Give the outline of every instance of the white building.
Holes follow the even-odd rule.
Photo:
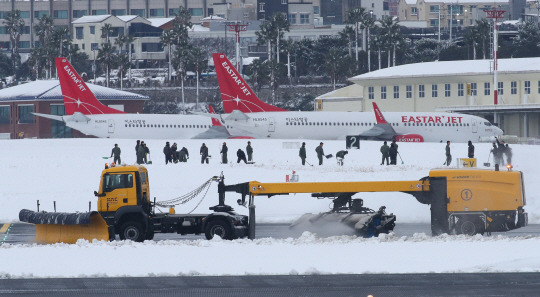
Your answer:
[[[383,111],[441,111],[460,112],[482,116],[496,123],[504,130],[506,134],[524,137],[540,137],[540,58],[520,58],[518,59],[500,59],[498,75],[498,105],[494,105],[493,84],[493,61],[487,60],[445,61],[409,64],[392,67],[375,71],[350,78],[351,81],[363,87],[362,94],[355,97],[362,97],[362,111],[372,111],[371,102],[375,102]]]

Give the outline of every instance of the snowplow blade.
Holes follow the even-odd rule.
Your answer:
[[[109,229],[107,224],[103,218],[98,212],[76,213],[39,212],[38,212],[24,209],[19,212],[19,221],[31,223],[36,225],[36,233],[35,242],[51,244],[60,242],[73,244],[79,239],[85,239],[91,241],[94,239],[101,240],[109,240]]]

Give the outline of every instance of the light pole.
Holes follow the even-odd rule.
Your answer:
[[[452,40],[452,33],[453,21],[453,17],[452,4],[449,5],[450,9],[449,10],[450,16],[449,27],[450,25],[449,37],[450,43]]]
[[[441,6],[439,3],[438,8],[438,40],[439,44],[441,40],[441,10],[440,12],[441,8]]]
[[[93,83],[96,84],[96,60],[95,49],[92,49],[93,55],[94,56],[92,68],[94,76],[94,80]]]

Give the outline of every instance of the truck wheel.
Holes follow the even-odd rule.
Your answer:
[[[456,233],[459,234],[467,235],[471,236],[476,234],[480,232],[478,225],[472,220],[462,218],[457,222],[456,227]]]
[[[144,230],[141,224],[137,222],[131,221],[129,221],[121,225],[120,230],[120,239],[123,240],[129,240],[137,242],[143,242],[146,237],[146,234],[142,231]]]
[[[228,240],[232,239],[232,232],[229,225],[224,221],[220,220],[215,220],[213,221],[212,221],[206,226],[205,235],[208,240],[211,240],[214,236],[218,236],[222,238],[222,239],[226,239]]]

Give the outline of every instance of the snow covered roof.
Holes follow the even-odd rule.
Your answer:
[[[225,18],[213,15],[210,15],[210,16],[203,18],[199,19],[202,21],[221,21],[226,20]]]
[[[72,22],[73,24],[82,23],[98,23],[102,22],[112,16],[113,15],[92,15],[90,16],[85,16],[81,17],[76,20]]]
[[[406,64],[374,71],[350,78],[349,80],[357,83],[364,80],[412,77],[424,77],[445,76],[460,75],[458,76],[471,75],[487,75],[491,74],[492,66],[492,60],[461,60],[459,61],[441,61],[420,63]],[[498,59],[499,73],[526,72],[536,72],[540,73],[540,58],[516,58],[512,59]]]
[[[362,98],[363,96],[363,87],[359,85],[355,84],[353,84],[346,87],[334,90],[330,92],[321,95],[316,98],[317,99],[341,99],[348,98],[355,99]]]
[[[62,100],[60,84],[58,80],[39,80],[7,88],[0,90],[0,101],[12,101],[35,100]],[[150,97],[128,92],[109,88],[88,83],[87,84],[98,100],[148,100]]]
[[[156,27],[160,27],[165,24],[175,19],[173,18],[148,18],[148,21],[150,21],[152,26]]]
[[[509,3],[509,0],[424,0],[425,3],[433,3],[454,4],[470,4],[483,3],[488,4],[492,3],[505,4]],[[413,5],[417,4],[417,0],[405,0],[407,5]]]
[[[125,22],[128,22],[138,17],[138,15],[123,15],[121,16],[116,16],[120,19]]]
[[[192,32],[193,32],[210,31],[210,28],[205,27],[201,25],[195,24],[193,24],[191,29],[187,29]]]

